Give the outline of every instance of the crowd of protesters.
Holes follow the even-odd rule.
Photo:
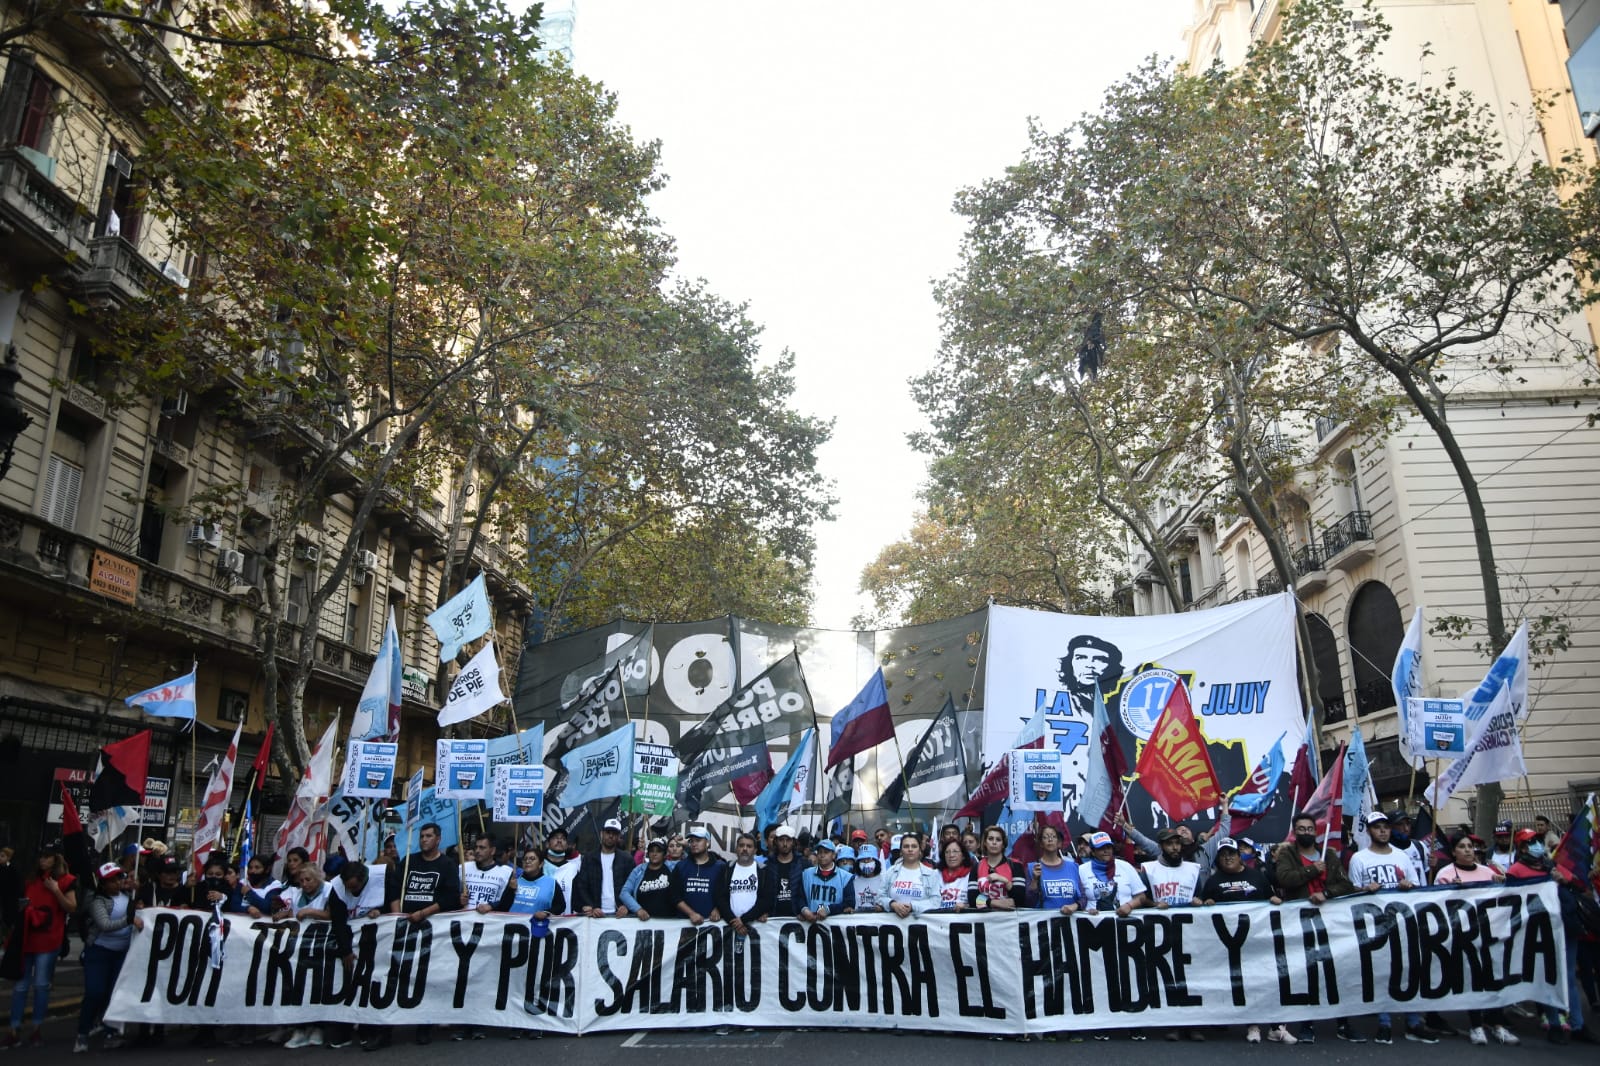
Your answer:
[[[24,874],[0,848],[0,880],[11,877],[4,919],[12,991],[10,1028],[0,1048],[41,1044],[54,966],[65,950],[69,921],[80,921],[84,986],[74,1051],[87,1051],[98,1034],[105,1049],[164,1041],[160,1025],[130,1035],[101,1023],[120,969],[146,907],[190,908],[281,921],[329,923],[329,949],[353,963],[351,920],[396,915],[415,923],[446,910],[527,914],[534,937],[548,935],[550,918],[570,915],[640,921],[725,922],[737,935],[770,918],[822,922],[837,914],[881,913],[909,921],[932,911],[1040,910],[1072,915],[1254,902],[1315,904],[1357,893],[1404,892],[1423,885],[1460,886],[1553,876],[1561,899],[1570,985],[1568,1012],[1535,1004],[1466,1012],[1464,1030],[1435,1013],[1403,1015],[1397,1030],[1405,1040],[1429,1044],[1463,1034],[1473,1044],[1517,1044],[1516,1025],[1537,1023],[1550,1042],[1598,1042],[1585,1025],[1585,1008],[1600,1003],[1595,897],[1600,873],[1576,879],[1551,863],[1559,836],[1544,818],[1527,828],[1497,824],[1491,844],[1463,829],[1414,840],[1407,812],[1397,809],[1368,816],[1365,847],[1327,850],[1314,818],[1297,812],[1288,841],[1264,848],[1249,839],[1166,827],[1150,838],[1120,817],[1115,834],[1094,831],[1073,842],[1055,825],[1037,826],[1024,857],[998,825],[977,831],[946,824],[936,838],[881,829],[814,838],[785,824],[739,834],[731,857],[715,852],[708,829],[698,826],[627,851],[620,821],[605,821],[597,849],[579,855],[561,829],[519,855],[484,831],[467,837],[461,850],[442,851],[439,825],[420,826],[417,850],[402,858],[389,838],[374,865],[334,857],[321,867],[297,847],[277,861],[252,856],[242,870],[217,853],[194,879],[154,841],[130,845],[88,885],[76,883],[57,850],[46,848]],[[321,1045],[375,1050],[390,1046],[392,1027],[342,1025],[199,1028],[193,1042],[241,1044],[264,1040],[295,1048]],[[1340,1041],[1392,1043],[1397,1021],[1381,1013],[1370,1023],[1352,1017],[1335,1023]],[[1244,1039],[1286,1044],[1315,1042],[1318,1030],[1309,1020],[1298,1025],[1245,1026]],[[1203,1040],[1221,1031],[1193,1028],[1165,1032],[1168,1040]],[[1110,1039],[1104,1031],[1058,1033],[1055,1040]],[[456,1027],[452,1040],[486,1039],[483,1028]],[[434,1040],[433,1025],[414,1026],[417,1044]],[[1129,1030],[1129,1040],[1147,1040],[1146,1030]],[[32,1029],[23,1023],[32,996]]]

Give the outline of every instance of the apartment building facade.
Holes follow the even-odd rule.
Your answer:
[[[1430,623],[1453,615],[1482,619],[1483,599],[1471,526],[1457,478],[1434,434],[1414,415],[1387,437],[1368,437],[1326,418],[1277,430],[1293,436],[1307,462],[1291,484],[1277,486],[1276,498],[1293,552],[1296,594],[1307,611],[1326,719],[1321,745],[1329,753],[1359,724],[1376,765],[1376,788],[1386,801],[1424,793],[1430,766],[1415,781],[1395,748],[1396,716],[1389,674],[1411,614],[1420,605]],[[1600,783],[1600,537],[1600,436],[1587,422],[1597,400],[1592,365],[1575,368],[1535,358],[1515,376],[1457,374],[1451,386],[1450,420],[1484,493],[1508,618],[1556,618],[1571,644],[1547,656],[1533,675],[1524,737],[1528,779],[1505,784],[1507,814],[1527,820],[1536,809],[1563,816],[1575,799]],[[1520,142],[1536,96],[1566,85],[1560,11],[1542,0],[1395,0],[1377,5],[1394,30],[1387,52],[1401,75],[1417,76],[1424,43],[1434,48],[1428,71],[1451,70],[1479,99],[1494,104],[1510,144]],[[1212,500],[1183,500],[1166,509],[1164,533],[1180,581],[1179,600],[1192,610],[1282,589],[1264,542],[1249,521],[1217,516],[1232,513]],[[1198,0],[1185,44],[1191,67],[1239,64],[1254,40],[1277,33],[1287,0]],[[1457,697],[1481,680],[1487,662],[1468,639],[1424,638],[1427,694]],[[1591,149],[1573,107],[1566,106],[1548,114],[1538,128],[1548,157]],[[1170,609],[1145,559],[1135,555],[1132,579],[1119,591],[1126,609],[1145,614]],[[1444,814],[1449,822],[1466,821],[1470,796],[1462,795]],[[1597,336],[1592,317],[1569,324],[1573,335]]]
[[[242,722],[247,758],[267,727],[260,643],[269,618],[261,549],[275,507],[325,441],[289,407],[235,403],[236,381],[160,398],[121,396],[115,368],[90,344],[99,322],[154,291],[179,300],[191,275],[207,268],[155,219],[139,217],[140,114],[182,92],[181,39],[152,28],[69,16],[0,50],[0,346],[20,425],[0,488],[0,821],[24,847],[60,831],[59,782],[82,786],[100,745],[152,725],[158,730],[150,770],[166,800],[152,793],[145,835],[184,834],[206,767]],[[460,514],[483,469],[446,470],[435,492],[404,496],[386,491],[358,539],[359,551],[318,621],[304,713],[305,732],[314,740],[336,713],[348,724],[392,609],[397,619],[406,669],[402,766],[431,762],[436,712],[449,678],[423,617],[440,602],[448,568],[459,578],[467,531]],[[364,486],[352,468],[341,465],[327,481],[320,508],[298,528],[289,560],[278,574],[284,657],[298,644],[309,590],[325,580],[348,538]],[[466,572],[486,572],[498,623],[496,641],[512,670],[531,596],[513,575],[513,530],[489,527]],[[192,739],[124,707],[123,696],[185,672],[198,664],[200,726]],[[274,778],[267,785],[269,815],[282,810],[293,787]]]

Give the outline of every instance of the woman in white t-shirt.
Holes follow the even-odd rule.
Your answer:
[[[937,871],[922,862],[923,845],[921,836],[913,831],[902,835],[900,846],[901,860],[890,868],[885,875],[886,898],[885,909],[903,918],[937,909],[941,901],[941,878]]]

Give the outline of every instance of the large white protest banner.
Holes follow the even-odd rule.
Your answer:
[[[1108,720],[1129,766],[1133,766],[1178,681],[1186,684],[1214,766],[1225,789],[1237,788],[1282,735],[1301,736],[1305,715],[1296,679],[1293,597],[1284,593],[1203,611],[1136,617],[1078,616],[996,606],[989,609],[983,747],[985,762],[993,763],[1012,746],[1021,727],[1043,710],[1047,744],[1062,753],[1063,791],[1067,810],[1075,810],[1086,783],[1096,688],[1103,694]],[[1158,824],[1156,804],[1136,782],[1129,789],[1129,812],[1138,825]],[[1203,813],[1194,822],[1211,826]]]
[[[353,922],[353,966],[335,956],[329,923],[226,919],[228,950],[220,968],[208,965],[211,913],[148,909],[122,971],[106,1018],[121,1023],[258,1024],[266,1009],[277,1025],[339,1020],[369,1024],[443,1023],[546,1030],[564,1033],[721,1025],[829,1027],[958,1031],[997,1035],[1109,1028],[1276,1023],[1394,1011],[1485,1009],[1523,1000],[1565,1007],[1565,956],[1556,887],[1543,883],[1344,897],[1321,906],[1249,904],[1137,912],[1129,918],[1031,911],[926,915],[906,922],[882,915],[836,916],[815,924],[780,918],[750,925],[747,937],[720,923],[619,919],[555,919],[544,936],[533,936],[527,915],[445,913],[416,924],[390,916]]]

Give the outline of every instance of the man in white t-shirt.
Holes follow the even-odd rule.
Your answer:
[[[1349,877],[1356,888],[1371,893],[1394,891],[1407,891],[1426,882],[1426,875],[1417,869],[1414,861],[1409,854],[1391,846],[1391,828],[1385,812],[1375,811],[1367,816],[1367,829],[1371,842],[1369,847],[1356,852],[1349,861]],[[1419,1013],[1408,1012],[1405,1016],[1406,1040],[1429,1044],[1438,1043],[1439,1034],[1427,1026]],[[1378,1026],[1374,1040],[1382,1045],[1392,1043],[1391,1015],[1383,1011],[1378,1016]]]
[[[735,862],[728,866],[723,876],[717,899],[717,910],[728,918],[730,926],[741,936],[748,932],[745,922],[746,915],[755,920],[760,900],[761,879],[761,867],[756,861],[758,842],[753,833],[743,832],[737,837]]]
[[[462,901],[463,906],[483,914],[492,911],[503,895],[514,874],[511,866],[496,863],[494,842],[487,833],[479,832],[473,839],[473,861],[464,866]]]
[[[1185,841],[1176,828],[1166,828],[1157,833],[1160,858],[1142,864],[1154,906],[1159,909],[1193,905],[1198,890],[1201,874],[1200,864],[1182,859]]]

